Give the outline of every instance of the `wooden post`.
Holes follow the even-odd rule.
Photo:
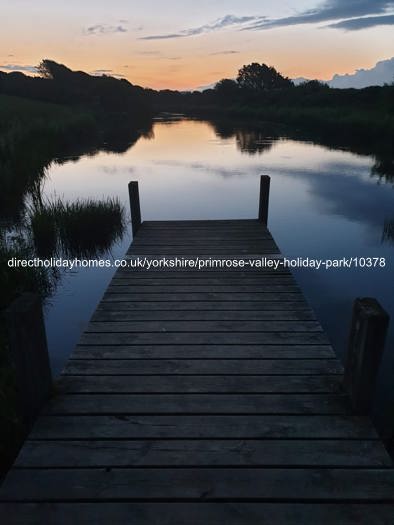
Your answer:
[[[12,303],[6,311],[6,317],[8,329],[10,354],[15,368],[19,409],[26,424],[31,426],[43,405],[50,395],[52,387],[52,380],[42,308],[41,299],[37,294],[29,293],[24,293]]]
[[[129,192],[130,206],[131,214],[132,230],[133,236],[135,236],[141,224],[141,216],[139,194],[139,190],[138,181],[131,181],[128,186]]]
[[[359,414],[368,414],[371,409],[379,367],[384,347],[389,321],[389,316],[376,300],[372,298],[357,298],[354,303],[352,320],[345,366],[344,386],[350,395],[352,406],[355,412]]]
[[[261,175],[260,182],[260,186],[259,209],[259,221],[266,225],[267,225],[268,221],[269,196],[270,188],[270,177],[267,175]]]

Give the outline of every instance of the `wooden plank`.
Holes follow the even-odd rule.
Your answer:
[[[329,394],[252,394],[245,395],[233,394],[184,394],[180,395],[168,394],[113,394],[79,395],[75,394],[70,396],[58,396],[52,399],[50,403],[43,411],[46,415],[92,414],[188,414],[286,414],[349,414],[349,406],[346,399],[343,395]]]
[[[254,439],[274,438],[279,439],[378,439],[375,431],[367,418],[336,415],[250,415],[95,415],[41,416],[37,421],[30,435],[30,439],[142,439],[149,438],[162,439],[182,438],[205,439],[211,438]]]
[[[125,321],[207,321],[254,321],[258,320],[263,321],[313,321],[316,319],[314,314],[310,309],[293,310],[275,311],[264,310],[238,311],[199,310],[191,311],[186,310],[170,311],[161,310],[143,311],[117,310],[97,309],[92,317],[92,322]]]
[[[165,285],[170,286],[176,283],[177,286],[221,286],[270,285],[295,285],[295,279],[287,275],[263,275],[260,277],[247,278],[249,277],[239,278],[228,278],[224,279],[219,277],[214,278],[208,277],[203,279],[187,278],[178,278],[175,280],[172,278],[163,278],[159,276],[153,277],[143,277],[135,278],[135,276],[127,274],[116,275],[111,281],[111,286],[123,285],[156,286],[160,286]]]
[[[67,394],[82,393],[295,393],[342,393],[342,384],[341,379],[338,375],[315,376],[288,375],[282,376],[222,376],[136,376],[132,378],[125,376],[65,376],[59,379],[57,386],[59,393]]]
[[[156,248],[160,247],[160,251],[164,251],[169,247],[182,249],[187,248],[193,248],[198,251],[208,249],[214,252],[218,248],[218,243],[223,247],[237,251],[238,249],[247,250],[248,252],[257,253],[261,250],[269,248],[275,251],[277,246],[273,238],[267,236],[264,238],[260,237],[256,239],[248,239],[244,237],[240,237],[236,239],[231,235],[227,236],[218,236],[210,241],[204,234],[198,237],[190,236],[181,238],[169,235],[165,237],[161,236],[153,237],[141,237],[130,245],[129,249],[139,250],[145,247]]]
[[[233,301],[192,301],[182,302],[162,300],[158,301],[147,299],[140,301],[134,299],[134,297],[130,298],[130,294],[119,301],[119,295],[113,296],[107,298],[106,295],[97,308],[103,310],[112,310],[151,311],[155,310],[168,311],[212,311],[216,310],[227,311],[288,311],[305,310],[308,306],[305,300],[289,301]]]
[[[255,223],[245,224],[247,223],[224,223],[208,224],[193,222],[195,223],[186,223],[182,224],[180,220],[178,224],[148,225],[142,225],[140,230],[134,238],[140,238],[147,234],[161,234],[159,233],[172,234],[187,232],[192,236],[199,233],[208,232],[211,234],[215,233],[219,234],[224,233],[256,233],[269,234],[270,232],[266,229]]]
[[[135,293],[131,290],[127,293],[122,293],[106,292],[102,301],[155,301],[162,301],[169,302],[174,301],[178,303],[189,302],[219,301],[224,302],[259,302],[268,301],[289,302],[297,301],[304,302],[304,296],[300,293],[275,292],[251,293],[221,292],[169,293],[162,294],[153,292],[139,293]]]
[[[258,268],[267,263],[266,261],[278,260],[278,267],[283,265],[283,257],[278,250],[255,251],[253,252],[247,251],[243,253],[236,250],[223,250],[219,247],[217,251],[209,250],[205,253],[201,253],[196,247],[192,252],[180,250],[168,251],[164,249],[157,250],[150,253],[143,253],[135,247],[134,249],[124,255],[123,259],[127,261],[130,268],[137,267],[143,263],[138,261],[144,261],[145,268],[148,269],[147,261],[152,261],[151,265],[167,269],[171,267],[178,268],[190,267],[194,270],[201,271],[205,267],[209,269],[214,268],[221,270],[234,267],[243,269],[250,266]]]
[[[254,218],[248,219],[200,219],[180,220],[176,219],[170,220],[151,220],[143,221],[142,225],[145,227],[163,227],[167,228],[173,226],[181,226],[206,225],[211,226],[216,224],[231,225],[245,225],[249,227],[249,225],[259,225],[261,229],[267,229],[258,220]]]
[[[108,344],[112,345],[119,344],[228,344],[307,344],[329,344],[328,339],[324,332],[258,332],[252,333],[248,332],[208,333],[201,332],[191,333],[85,333],[81,335],[80,344]]]
[[[213,220],[207,219],[198,219],[196,220],[154,220],[144,221],[141,226],[141,228],[137,234],[141,236],[143,232],[150,229],[155,230],[163,229],[166,231],[170,231],[179,228],[193,229],[204,228],[208,228],[211,230],[215,228],[222,228],[229,229],[233,227],[236,229],[245,229],[249,230],[254,228],[258,230],[267,231],[267,228],[261,224],[257,219],[217,219]]]
[[[109,345],[77,345],[71,356],[73,360],[80,359],[174,359],[186,358],[209,359],[215,358],[220,359],[242,358],[251,359],[328,359],[335,358],[335,354],[331,346],[327,345],[266,345],[262,346],[256,345],[223,345],[216,344],[212,345],[117,345],[113,346]]]
[[[315,524],[324,525],[392,525],[394,504],[358,503],[260,503],[224,502],[210,503],[192,502],[138,503],[134,502],[90,503],[19,503],[0,503],[0,511],[7,517],[9,525],[36,525],[42,523],[53,525],[67,525],[81,522],[85,525],[99,525],[135,523],[139,525],[216,525],[222,523],[228,525],[252,525],[256,524],[285,525]]]
[[[300,359],[295,360],[287,359],[283,360],[233,359],[220,360],[216,359],[186,359],[172,360],[160,359],[156,360],[152,359],[132,360],[68,360],[62,375],[154,375],[158,374],[191,375],[207,374],[220,375],[254,375],[259,374],[282,375],[287,374],[298,375],[321,375],[342,374],[344,369],[336,359],[327,360],[321,359],[304,360]]]
[[[143,259],[154,261],[160,259],[168,262],[161,262],[161,268],[166,269],[173,267],[179,269],[190,268],[200,270],[204,266],[196,264],[200,261],[209,261],[204,263],[206,268],[210,269],[214,268],[235,270],[249,268],[258,270],[262,267],[276,268],[274,263],[269,261],[278,261],[276,267],[284,267],[284,257],[280,252],[276,245],[272,245],[272,249],[267,249],[260,252],[260,248],[255,250],[249,250],[244,253],[239,253],[237,248],[223,252],[221,250],[220,243],[217,246],[218,251],[211,248],[204,254],[200,251],[204,248],[194,247],[193,251],[187,253],[182,253],[184,247],[179,246],[177,251],[173,253],[166,251],[166,247],[162,246],[152,253],[148,254],[142,256]],[[131,246],[123,258],[127,260],[136,260],[141,259],[141,254],[139,246]],[[197,263],[186,262],[193,258]],[[153,267],[160,267],[157,263],[153,263]],[[168,261],[175,261],[175,264],[169,264]],[[141,267],[138,263],[135,267],[139,268]],[[257,263],[250,262],[257,259]],[[184,255],[184,259],[182,263],[182,255]],[[230,264],[226,261],[230,260]]]
[[[394,472],[390,469],[304,469],[256,468],[228,469],[214,468],[194,469],[190,468],[162,469],[125,468],[121,469],[15,469],[10,472],[2,486],[1,500],[22,501],[114,501],[180,499],[191,501],[227,500],[288,501],[319,501],[326,499],[333,501],[363,501],[394,502]]]
[[[108,467],[153,467],[169,465],[173,467],[212,466],[296,466],[301,467],[307,465],[325,467],[347,466],[352,467],[388,467],[392,463],[382,444],[378,441],[328,440],[165,440],[142,441],[138,440],[124,441],[80,441],[71,440],[67,441],[27,441],[15,463],[18,468],[42,468],[65,467],[69,468]]]
[[[215,257],[213,256],[219,255],[266,254],[278,253],[277,245],[270,241],[261,241],[263,242],[253,245],[236,245],[216,244],[215,247],[211,246],[195,246],[194,244],[178,246],[166,245],[168,246],[146,245],[132,245],[126,253],[128,254],[141,255],[152,255],[158,257],[163,257],[167,255],[194,255],[198,256],[205,255]]]
[[[204,232],[186,230],[185,231],[168,233],[164,232],[146,232],[140,237],[137,236],[133,241],[133,246],[153,244],[157,246],[162,245],[189,245],[192,243],[197,246],[204,245],[202,246],[214,245],[218,242],[239,244],[244,243],[252,243],[255,241],[274,241],[272,237],[269,233],[256,231],[248,232],[219,232],[202,231]]]
[[[199,270],[183,268],[184,269],[173,269],[169,268],[163,269],[158,269],[152,268],[148,269],[124,267],[119,267],[114,274],[114,278],[118,278],[123,277],[137,279],[144,279],[148,278],[157,279],[191,279],[194,283],[198,279],[220,279],[221,282],[226,282],[230,279],[236,279],[240,280],[247,279],[253,279],[288,278],[294,279],[291,273],[288,269],[281,267],[275,270],[274,268],[262,268],[257,270],[252,268],[234,269],[203,269]]]
[[[202,332],[218,333],[227,332],[322,332],[322,328],[319,322],[315,321],[279,321],[275,320],[263,321],[244,320],[240,321],[235,320],[227,321],[184,321],[180,320],[170,321],[155,321],[151,320],[135,321],[119,321],[91,322],[86,328],[85,332],[90,333],[125,333],[142,332],[146,333],[165,332],[185,332],[189,333]]]
[[[175,283],[168,285],[156,285],[155,287],[135,284],[128,285],[128,284],[123,285],[118,283],[115,286],[110,284],[107,289],[107,293],[111,294],[122,293],[120,294],[131,293],[152,293],[156,294],[193,293],[232,293],[236,294],[243,293],[249,293],[253,294],[260,293],[299,293],[300,289],[297,285],[291,284],[273,284],[239,285],[228,285],[224,284],[218,285],[179,285]]]

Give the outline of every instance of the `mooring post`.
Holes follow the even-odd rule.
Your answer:
[[[260,182],[260,186],[259,209],[259,221],[266,225],[267,225],[268,221],[269,196],[270,190],[270,177],[267,175],[261,175]]]
[[[131,215],[132,229],[133,237],[136,234],[141,224],[141,214],[140,207],[139,190],[138,181],[130,181],[128,187],[129,191],[130,207]]]
[[[389,316],[375,298],[357,298],[354,303],[352,319],[345,365],[344,386],[350,396],[353,410],[359,414],[368,414],[371,409],[379,367],[384,347],[389,321]]]
[[[20,412],[27,426],[31,426],[43,405],[50,395],[52,388],[52,380],[41,300],[39,295],[32,293],[25,293],[13,301],[5,313],[7,322],[10,356],[15,368],[17,393],[17,400]]]

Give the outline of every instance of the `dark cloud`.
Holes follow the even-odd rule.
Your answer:
[[[307,10],[293,16],[275,19],[270,19],[264,16],[241,16],[227,15],[209,23],[197,27],[184,29],[173,33],[149,35],[140,38],[140,40],[158,40],[182,38],[204,34],[227,28],[239,29],[244,31],[257,30],[266,30],[280,27],[293,26],[303,24],[333,22],[328,27],[349,30],[361,29],[378,25],[390,25],[394,23],[393,19],[394,15],[391,11],[394,7],[394,0],[327,0],[315,8]],[[217,53],[220,54],[230,54],[230,52]]]
[[[356,18],[346,20],[325,26],[331,28],[342,29],[350,31],[363,29],[376,26],[389,25],[394,25],[394,15],[379,16]]]
[[[98,69],[91,71],[91,74],[94,75],[104,75],[112,73],[114,71],[111,69]]]
[[[265,30],[277,27],[292,26],[296,25],[348,19],[360,18],[366,16],[385,14],[389,9],[394,8],[394,0],[327,0],[318,7],[305,11],[293,16],[276,19],[263,20],[249,25],[242,29],[249,30]],[[349,28],[343,26],[339,28]]]
[[[120,79],[124,78],[124,75],[115,72],[111,69],[97,69],[90,72],[90,74],[94,76],[109,76],[115,78]]]
[[[34,66],[28,65],[8,64],[4,64],[6,65],[0,65],[0,69],[7,70],[5,71],[27,72],[36,73],[38,69]]]
[[[142,40],[157,40],[181,38],[208,33],[220,30],[224,28],[231,27],[239,28],[244,26],[245,24],[264,20],[265,17],[247,16],[242,17],[231,15],[226,15],[210,23],[193,28],[182,30],[178,32],[165,34],[151,35],[139,38]]]
[[[125,25],[117,25],[115,26],[102,24],[98,24],[89,27],[84,30],[84,34],[88,36],[97,35],[101,35],[117,33],[125,33],[129,30],[123,26]]]

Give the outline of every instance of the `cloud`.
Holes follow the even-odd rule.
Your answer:
[[[138,54],[140,55],[153,56],[157,56],[161,54],[161,52],[159,51],[139,51]]]
[[[357,69],[354,73],[346,74],[336,74],[329,80],[321,80],[333,88],[342,88],[340,89],[352,88],[361,89],[367,87],[388,84],[392,83],[394,79],[394,56],[392,58],[380,61],[373,67],[369,69]],[[303,82],[310,80],[302,77],[300,77],[292,80],[298,85]]]
[[[326,26],[326,27],[338,29],[343,29],[349,31],[359,30],[367,28],[376,26],[389,25],[394,25],[394,13],[393,15],[379,16],[356,18],[350,19],[339,22]]]
[[[336,75],[328,82],[331,87],[342,88],[347,88],[351,87],[358,88],[362,88],[374,85],[381,85],[393,82],[394,78],[394,57],[392,58],[378,62],[372,69],[358,69],[354,74]]]
[[[305,24],[333,22],[326,27],[348,30],[354,30],[381,25],[394,25],[394,0],[326,0],[315,8],[304,11],[292,16],[274,19],[270,19],[264,16],[237,16],[228,14],[209,23],[197,27],[184,29],[176,32],[143,36],[138,39],[143,40],[159,40],[183,38],[209,33],[229,28],[245,31],[256,30],[266,30],[275,28]],[[216,54],[232,54],[232,51],[220,52]]]
[[[120,33],[125,33],[129,30],[123,25],[116,25],[116,26],[101,24],[91,26],[87,27],[83,32],[85,36],[100,35]]]
[[[7,65],[0,65],[0,69],[7,70],[5,71],[25,72],[35,73],[37,72],[37,68],[35,66],[27,65],[9,64],[5,64]]]
[[[91,75],[100,77],[101,76],[109,76],[115,78],[120,79],[124,78],[124,75],[115,72],[111,69],[95,69],[97,70],[90,71],[90,73]]]
[[[261,21],[266,17],[246,16],[241,17],[232,15],[226,15],[210,23],[193,28],[185,29],[178,32],[165,34],[151,35],[140,37],[140,40],[159,40],[181,38],[199,35],[216,31],[229,27],[238,28],[243,27],[246,23]]]
[[[210,56],[225,55],[239,54],[240,52],[241,51],[231,50],[223,50],[225,51],[221,51],[210,53]]]
[[[104,75],[112,73],[114,71],[111,69],[98,69],[91,71],[90,74],[95,75]]]
[[[394,0],[327,0],[316,8],[304,11],[299,14],[293,16],[276,19],[268,19],[251,24],[244,28],[246,30],[265,30],[277,27],[293,26],[303,24],[318,23],[339,20],[352,19],[376,15],[382,15],[386,14],[388,10],[394,8]],[[341,28],[349,29],[343,26],[337,26]]]

